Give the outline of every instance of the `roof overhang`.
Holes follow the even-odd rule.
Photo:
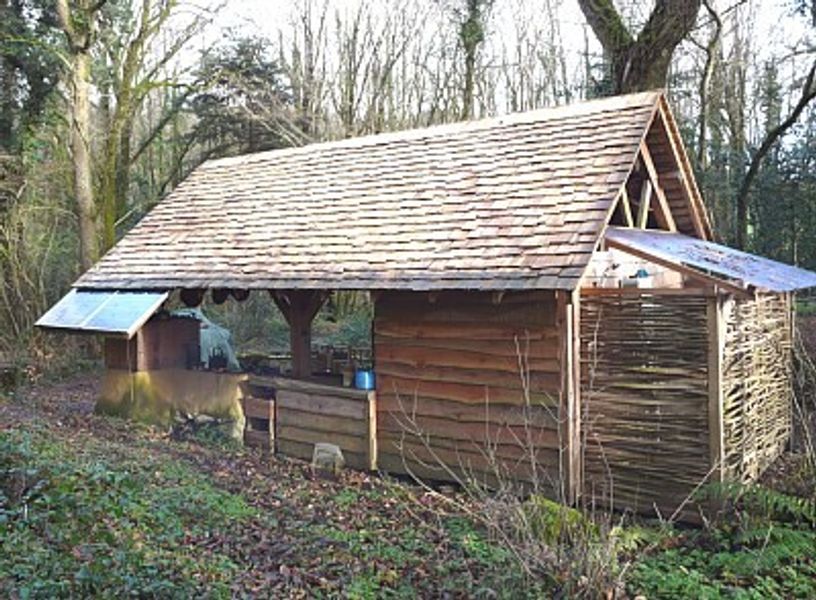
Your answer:
[[[604,238],[607,245],[622,250],[684,273],[690,277],[737,292],[772,292],[781,293],[816,287],[816,273],[714,243],[673,232],[617,227],[608,227]]]

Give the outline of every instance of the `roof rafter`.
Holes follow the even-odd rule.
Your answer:
[[[665,96],[661,96],[658,107],[658,111],[666,129],[669,145],[675,160],[680,170],[680,181],[696,233],[701,239],[709,240],[713,237],[711,227],[701,194],[697,186],[693,171],[687,154],[682,144],[679,131],[675,120],[668,106],[668,102]]]
[[[658,173],[646,142],[642,141],[640,145],[640,150],[641,158],[646,169],[647,174],[657,200],[655,213],[656,219],[661,226],[668,230],[673,232],[677,231],[677,227],[671,212],[671,209],[661,186],[660,186]]]

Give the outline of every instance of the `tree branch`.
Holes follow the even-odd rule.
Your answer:
[[[816,96],[816,60],[814,60],[806,77],[799,100],[785,120],[768,132],[759,148],[752,158],[745,176],[740,186],[737,196],[737,247],[741,249],[745,247],[747,235],[747,198],[754,180],[758,173],[764,158],[781,137],[796,123],[802,113],[808,105]]]
[[[579,5],[587,21],[604,48],[611,51],[622,50],[630,46],[635,41],[623,21],[611,0],[578,0]]]
[[[587,20],[601,44],[610,63],[614,86],[611,93],[625,93],[648,90],[665,86],[672,55],[676,47],[694,27],[702,0],[657,0],[654,8],[640,32],[633,38],[616,9],[612,0],[577,0]]]

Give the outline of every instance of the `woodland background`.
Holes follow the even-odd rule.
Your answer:
[[[35,319],[67,290],[72,282],[197,165],[208,158],[428,125],[568,103],[615,93],[667,87],[720,241],[808,268],[816,268],[816,43],[816,2],[809,0],[297,0],[292,2],[194,3],[183,0],[0,0],[0,353],[35,364],[57,360],[62,350],[41,340],[32,328]],[[269,307],[257,301],[243,308],[260,318]],[[333,306],[339,314],[356,311],[353,299],[348,307]]]

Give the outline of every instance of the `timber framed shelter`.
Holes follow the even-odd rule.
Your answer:
[[[350,437],[350,430],[367,437],[368,467],[445,479],[435,460],[488,477],[497,459],[521,480],[543,468],[571,502],[583,495],[602,495],[617,507],[671,510],[702,480],[753,479],[784,449],[791,431],[791,364],[792,292],[816,285],[816,274],[717,245],[676,124],[664,94],[658,90],[496,118],[214,160],[204,163],[142,219],[103,259],[76,282],[74,294],[134,294],[152,308],[179,290],[184,301],[200,301],[205,291],[244,298],[249,290],[268,290],[291,326],[292,378],[310,377],[310,323],[331,291],[370,291],[374,309],[372,353],[377,392],[359,415],[347,395],[282,383],[294,415],[344,414],[369,420],[367,427],[304,436],[309,423],[287,416],[295,451],[310,442]],[[91,331],[86,318],[80,324],[50,312],[41,326]],[[532,431],[533,454],[519,442]],[[423,442],[405,435],[410,428],[421,429]]]

